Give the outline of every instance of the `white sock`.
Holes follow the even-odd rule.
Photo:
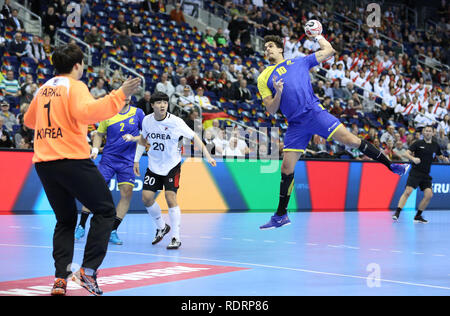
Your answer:
[[[180,229],[181,215],[181,211],[179,206],[175,206],[177,207],[169,208],[169,210],[168,211],[172,227],[172,237],[174,237],[178,240],[180,240]]]
[[[163,218],[161,213],[161,209],[158,203],[154,202],[154,203],[152,206],[146,207],[147,211],[151,217],[152,217],[158,229],[163,229],[165,226],[165,222]]]

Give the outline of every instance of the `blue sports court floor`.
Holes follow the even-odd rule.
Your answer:
[[[405,211],[397,224],[391,220],[391,212],[356,212],[290,213],[292,224],[276,230],[260,231],[257,227],[267,221],[271,213],[183,213],[182,218],[182,247],[178,250],[165,250],[169,240],[168,235],[159,245],[151,246],[155,227],[147,214],[128,214],[119,229],[119,235],[125,244],[120,246],[110,245],[99,275],[111,268],[120,268],[113,273],[120,273],[121,267],[142,265],[146,270],[159,271],[169,263],[180,266],[194,264],[198,267],[207,266],[211,274],[178,274],[157,279],[153,273],[154,284],[150,284],[140,281],[125,281],[108,290],[108,286],[104,286],[105,295],[151,295],[204,296],[255,295],[269,296],[314,295],[450,295],[450,211],[428,211],[423,214],[430,224],[413,224],[414,213]],[[52,234],[55,221],[53,214],[45,215],[6,215],[0,217],[0,295],[11,294],[5,284],[17,288],[15,281],[46,277],[53,281]],[[81,263],[85,237],[75,245],[75,263]],[[235,271],[215,270],[215,267],[241,268]],[[44,288],[34,287],[38,291]]]

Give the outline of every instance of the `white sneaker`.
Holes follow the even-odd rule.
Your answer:
[[[170,244],[167,247],[167,249],[177,249],[181,246],[181,242],[174,237],[173,237]]]

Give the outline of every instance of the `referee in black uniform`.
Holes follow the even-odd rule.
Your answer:
[[[418,187],[424,192],[424,196],[419,205],[417,213],[414,219],[414,223],[425,223],[429,222],[422,217],[422,213],[428,205],[433,195],[432,188],[432,178],[430,175],[431,164],[436,156],[442,161],[449,162],[448,158],[443,155],[437,142],[433,141],[433,126],[426,126],[423,130],[423,140],[418,140],[412,144],[406,154],[409,160],[413,161],[411,170],[407,181],[406,188],[399,200],[398,207],[393,217],[396,222],[400,215],[400,213],[412,191]]]

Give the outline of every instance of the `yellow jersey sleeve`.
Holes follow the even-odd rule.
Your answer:
[[[108,126],[107,124],[107,120],[100,122],[98,128],[97,127],[97,132],[104,134],[106,134]]]
[[[263,99],[269,96],[273,96],[272,91],[269,89],[267,84],[270,76],[273,70],[272,67],[268,67],[260,74],[257,80],[257,86],[260,94],[262,98]]]

